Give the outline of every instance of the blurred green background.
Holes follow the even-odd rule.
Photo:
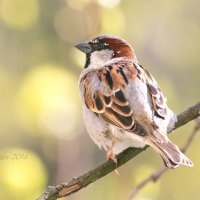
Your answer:
[[[0,91],[1,95],[0,102],[0,199],[13,200],[32,200],[39,196],[48,185],[53,185],[64,182],[93,168],[105,160],[105,152],[99,150],[86,133],[82,118],[80,99],[77,84],[78,78],[84,64],[84,55],[72,46],[81,41],[87,40],[101,33],[114,34],[122,37],[132,44],[141,64],[149,70],[157,80],[168,99],[169,105],[177,114],[197,102],[200,95],[200,11],[200,1],[194,0],[159,1],[155,0],[148,1],[142,0],[55,0],[0,0]],[[127,163],[119,169],[121,176],[119,177],[112,173],[66,199],[71,200],[117,200],[126,199],[132,188],[146,176],[163,164],[161,160],[153,150],[149,149],[133,160]],[[199,149],[200,137],[197,137],[193,143],[187,154],[196,165],[192,168],[182,167],[168,172],[155,184],[151,184],[144,188],[136,198],[138,200],[149,200],[160,199],[165,200],[190,199],[195,200],[199,199],[200,181],[200,168]],[[172,133],[169,137],[181,147],[194,126],[193,122]]]

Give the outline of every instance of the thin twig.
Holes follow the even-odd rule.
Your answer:
[[[200,128],[200,125],[197,124],[193,129],[193,130],[188,139],[186,142],[186,143],[182,149],[181,149],[184,154],[188,149],[193,141],[195,136],[196,136],[196,134]]]
[[[136,186],[134,188],[129,195],[128,199],[126,200],[131,200],[137,195],[139,191],[145,187],[148,183],[152,182],[156,182],[165,172],[169,170],[170,169],[164,166],[162,167],[147,177]],[[182,149],[181,149],[184,154],[189,148],[193,141],[195,136],[196,136],[198,131],[200,128],[200,123],[198,118],[198,122],[196,119],[196,124],[191,133],[186,141],[186,142]]]
[[[76,192],[90,184],[116,169],[118,167],[122,165],[143,151],[148,147],[146,147],[141,149],[133,148],[129,148],[124,151],[118,155],[117,156],[117,167],[116,164],[110,160],[109,160],[96,168],[76,178],[73,178],[71,181],[55,186],[48,187],[47,191],[40,196],[37,200],[55,200],[58,198],[69,195]],[[185,111],[178,115],[178,120],[176,124],[175,125],[174,129],[176,129],[181,126],[198,117],[199,116],[200,106],[200,102],[197,103],[197,104],[189,108]]]

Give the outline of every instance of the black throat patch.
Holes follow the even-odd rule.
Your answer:
[[[86,60],[84,68],[87,68],[88,67],[90,63],[90,59],[91,55],[89,52],[87,55],[86,53]]]

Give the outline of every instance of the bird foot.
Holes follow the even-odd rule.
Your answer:
[[[117,168],[117,159],[113,153],[112,149],[109,149],[107,152],[107,160],[113,160],[111,161],[115,162]],[[114,170],[117,175],[120,176],[120,175],[117,169]]]
[[[107,160],[111,160],[115,162],[117,165],[117,159],[113,153],[112,149],[109,149],[107,152]]]

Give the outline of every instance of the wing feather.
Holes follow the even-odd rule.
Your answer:
[[[85,90],[84,97],[87,107],[104,119],[110,123],[118,127],[126,130],[130,130],[134,125],[133,112],[122,90],[128,83],[128,78],[125,72],[125,66],[121,63],[115,63],[115,64],[107,66],[95,71],[93,71],[87,74],[84,80],[85,83],[82,85],[87,86],[84,90]],[[96,85],[92,84],[94,79],[98,82]],[[135,72],[136,74],[136,69]]]
[[[134,114],[129,102],[124,95],[123,90],[129,83],[128,79],[133,79],[138,78],[142,81],[146,83],[148,91],[152,101],[153,112],[154,116],[158,117],[164,120],[167,114],[166,100],[157,83],[153,77],[143,68],[139,65],[132,62],[119,62],[88,72],[83,79],[84,94],[85,103],[89,109],[93,111],[96,115],[102,118],[112,124],[116,126],[125,130],[134,132],[141,135],[145,135],[145,131],[143,127],[137,122],[133,118]]]
[[[135,67],[141,72],[139,73],[138,74],[138,78],[144,82],[146,83],[148,90],[152,100],[152,104],[155,116],[164,120],[166,118],[167,114],[167,108],[166,99],[163,94],[158,84],[151,74],[140,65],[136,64],[135,63]]]

